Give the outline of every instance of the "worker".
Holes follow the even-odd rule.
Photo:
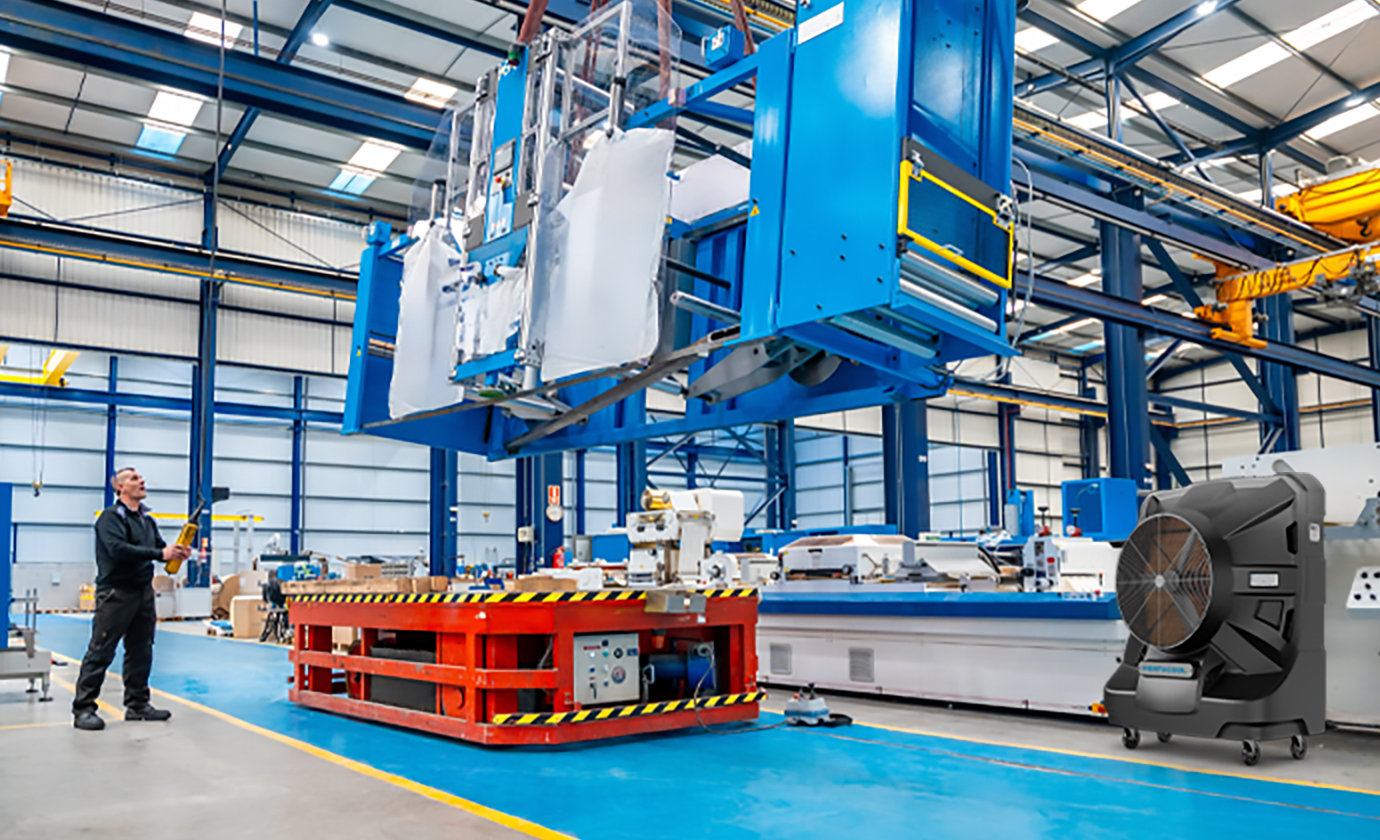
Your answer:
[[[154,708],[150,702],[149,678],[156,621],[152,562],[188,559],[191,547],[166,544],[143,502],[147,495],[144,478],[131,466],[118,470],[110,479],[118,500],[101,514],[96,523],[96,556],[98,569],[91,641],[82,663],[73,704],[74,727],[85,730],[102,730],[106,724],[97,713],[97,704],[107,668],[113,660],[117,644],[123,639],[125,648],[123,670],[125,721],[165,721],[171,717],[171,712]]]

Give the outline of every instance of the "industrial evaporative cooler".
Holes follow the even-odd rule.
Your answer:
[[[1176,734],[1242,740],[1242,762],[1253,766],[1260,758],[1259,740],[1291,738],[1291,754],[1301,760],[1307,750],[1305,736],[1324,731],[1326,702],[1326,667],[1323,634],[1325,568],[1323,552],[1324,489],[1310,474],[1289,473],[1265,478],[1223,479],[1150,495],[1143,506],[1140,521],[1122,549],[1116,576],[1116,598],[1131,635],[1122,662],[1104,688],[1109,722],[1123,727],[1123,744],[1132,750],[1140,744],[1140,730],[1155,731],[1163,743]]]

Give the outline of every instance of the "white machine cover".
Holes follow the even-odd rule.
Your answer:
[[[547,289],[545,318],[534,314],[534,323],[543,324],[544,352],[540,376],[545,382],[650,356],[659,338],[659,301],[657,277],[669,200],[668,171],[675,138],[671,130],[642,128],[599,138],[584,159],[571,191],[561,200],[547,222],[552,248],[549,265],[537,269],[546,272],[549,280],[536,286]]]
[[[393,367],[389,393],[389,411],[392,418],[450,405],[463,398],[463,389],[449,382],[454,363],[453,341],[458,301],[458,285],[461,255],[444,240],[441,227],[418,226],[419,241],[410,248],[405,255]]]

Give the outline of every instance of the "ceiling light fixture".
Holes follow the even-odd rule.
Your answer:
[[[1195,12],[1200,18],[1210,14],[1216,10],[1218,6],[1217,0],[1205,0],[1195,7]]]
[[[317,32],[312,34],[311,39],[313,44],[318,47],[327,47],[330,43],[329,37],[323,33]]]

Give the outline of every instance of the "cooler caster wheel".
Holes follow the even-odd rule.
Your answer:
[[[1157,732],[1157,738],[1160,743],[1169,743],[1173,737],[1172,733],[1166,732]]]
[[[1123,729],[1122,740],[1123,746],[1128,749],[1133,750],[1137,748],[1141,740],[1141,734],[1139,730],[1133,728],[1127,727]]]
[[[1241,761],[1247,766],[1255,766],[1259,762],[1261,754],[1260,748],[1258,742],[1251,740],[1244,740],[1242,744]]]
[[[1290,751],[1293,758],[1297,760],[1301,760],[1307,755],[1308,747],[1306,739],[1301,735],[1293,735],[1290,741]]]

